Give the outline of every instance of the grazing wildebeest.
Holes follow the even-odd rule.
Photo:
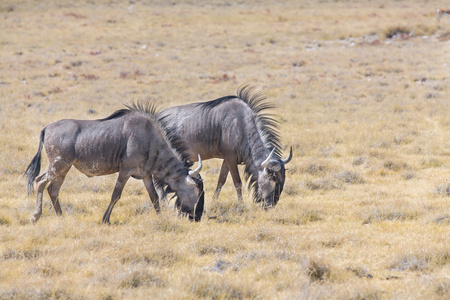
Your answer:
[[[266,98],[260,93],[255,93],[252,87],[244,86],[237,90],[237,96],[228,96],[207,102],[195,103],[168,108],[159,113],[159,119],[163,121],[168,130],[175,131],[183,141],[188,150],[189,159],[195,162],[197,154],[200,154],[203,160],[220,157],[223,161],[214,198],[217,199],[230,171],[239,200],[243,199],[241,189],[242,185],[238,170],[238,164],[245,164],[245,174],[249,179],[249,187],[253,187],[255,202],[261,202],[264,208],[272,207],[277,204],[285,182],[285,166],[292,158],[292,146],[289,155],[286,159],[281,159],[281,146],[277,123],[270,114],[264,113],[268,109],[272,109],[273,105],[266,102]]]
[[[114,206],[120,198],[123,188],[130,177],[142,179],[156,211],[160,211],[159,199],[154,186],[154,182],[161,188],[167,187],[170,191],[175,192],[177,197],[176,206],[182,214],[188,214],[190,219],[200,220],[203,208],[203,185],[198,174],[202,166],[200,156],[198,168],[194,170],[187,169],[193,164],[187,163],[187,156],[181,142],[175,134],[164,131],[156,116],[156,110],[154,105],[150,102],[128,105],[126,109],[122,109],[103,119],[95,120],[77,120],[67,119],[58,121],[47,126],[41,131],[38,151],[27,168],[25,174],[28,180],[28,192],[32,191],[36,180],[37,200],[36,208],[33,214],[32,221],[37,222],[42,213],[42,201],[44,188],[49,182],[48,191],[57,215],[62,214],[58,196],[62,184],[69,169],[73,166],[88,177],[112,174],[118,172],[118,177],[109,206],[103,217],[103,223],[110,224],[110,216]],[[47,153],[49,164],[47,171],[38,177],[41,165],[41,152],[43,144]]]

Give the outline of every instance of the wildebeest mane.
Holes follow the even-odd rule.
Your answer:
[[[119,118],[131,112],[129,109],[120,109],[113,113],[109,116],[105,118],[99,119],[97,120],[100,121],[105,121],[114,119]]]
[[[138,102],[133,102],[130,104],[126,104],[124,105],[128,108],[124,109],[121,109],[116,111],[106,118],[98,119],[98,121],[105,121],[119,118],[130,113],[134,111],[142,112],[152,117],[156,114],[157,110],[157,108],[156,104],[152,101],[140,101]]]
[[[177,153],[184,164],[186,168],[191,168],[193,164],[189,159],[188,148],[187,148],[175,129],[171,128],[166,116],[161,118],[157,119],[157,121],[161,127],[166,139],[170,145]]]
[[[226,96],[217,99],[205,102],[198,103],[198,105],[202,107],[204,109],[211,109],[216,107],[222,104],[223,103],[236,98],[236,96]]]
[[[143,101],[133,102],[129,104],[125,104],[129,111],[135,111],[144,113],[152,117],[156,115],[158,110],[157,106],[155,102],[150,100],[146,100],[148,101]]]
[[[184,164],[186,168],[192,167],[193,163],[188,160],[188,149],[182,141],[177,132],[169,127],[167,122],[165,118],[158,118],[158,108],[155,102],[150,100],[151,101],[144,101],[134,102],[125,106],[131,111],[135,111],[144,113],[150,116],[154,121],[158,123],[167,142],[177,155]]]
[[[249,105],[249,106],[256,115],[259,129],[263,136],[263,140],[267,149],[270,151],[275,147],[275,151],[274,153],[277,158],[281,158],[281,140],[279,130],[279,125],[273,114],[265,112],[268,110],[274,109],[275,105],[272,103],[267,101],[267,98],[265,94],[261,92],[255,92],[254,88],[246,85],[239,88],[237,92],[237,97]]]
[[[236,96],[228,96],[197,104],[206,110],[212,109],[224,103],[237,98],[246,103],[256,116],[258,128],[261,133],[266,148],[270,151],[275,148],[274,156],[279,159],[281,155],[281,138],[280,138],[278,121],[274,119],[274,115],[270,113],[267,113],[267,111],[275,108],[274,104],[267,101],[267,98],[264,93],[256,91],[254,87],[248,85],[244,85],[238,88]]]
[[[119,118],[134,111],[141,112],[146,114],[152,117],[157,113],[157,105],[152,101],[140,101],[136,102],[133,102],[129,104],[124,105],[128,108],[124,109],[121,109],[116,111],[106,118],[100,119],[97,121],[105,121]]]
[[[118,110],[109,116],[103,119],[98,120],[100,121],[104,121],[118,118],[123,116],[132,112],[139,112],[143,113],[147,115],[155,122],[159,125],[164,136],[170,147],[179,159],[183,162],[185,167],[188,168],[192,167],[193,163],[188,160],[189,156],[187,152],[187,148],[182,141],[182,139],[177,135],[176,131],[171,129],[167,124],[164,118],[158,120],[157,114],[159,113],[157,104],[153,101],[149,100],[133,102],[129,104],[123,104],[128,108]]]

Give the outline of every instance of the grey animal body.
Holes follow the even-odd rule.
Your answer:
[[[121,196],[122,190],[130,177],[143,180],[144,184],[156,211],[160,211],[159,199],[155,190],[154,181],[162,188],[166,186],[176,193],[177,198],[176,205],[180,212],[189,215],[190,219],[200,220],[202,211],[195,210],[196,205],[203,210],[203,186],[198,174],[201,168],[201,162],[195,171],[189,171],[190,164],[186,161],[182,146],[175,135],[169,135],[162,128],[155,115],[156,111],[154,105],[150,103],[131,104],[127,109],[118,110],[107,118],[96,120],[77,120],[67,119],[58,121],[47,126],[41,131],[39,148],[37,153],[27,168],[25,174],[28,180],[28,192],[33,191],[33,182],[36,182],[37,197],[36,208],[33,214],[32,222],[37,222],[42,214],[42,205],[43,191],[46,185],[50,183],[47,189],[57,215],[62,215],[58,194],[68,171],[73,166],[88,177],[112,174],[118,172],[118,178],[112,195],[110,204],[103,217],[103,223],[110,224],[110,216],[114,206]],[[49,161],[49,167],[43,174],[39,175],[40,169],[41,152],[44,145]]]
[[[237,90],[237,96],[228,96],[207,102],[195,103],[167,108],[159,113],[159,119],[165,123],[169,130],[174,131],[181,137],[186,147],[190,160],[195,161],[198,152],[203,160],[214,158],[223,159],[218,182],[214,196],[216,200],[230,172],[240,201],[242,197],[242,184],[238,169],[238,164],[245,164],[245,174],[249,179],[249,187],[253,187],[255,202],[262,202],[263,207],[268,208],[276,205],[282,192],[285,180],[285,165],[292,159],[292,146],[288,158],[281,159],[281,146],[277,123],[270,114],[264,111],[274,108],[272,104],[265,102],[266,98],[260,93],[255,93],[253,88],[245,86]]]

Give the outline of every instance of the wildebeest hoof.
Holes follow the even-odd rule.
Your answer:
[[[36,214],[34,214],[31,219],[31,222],[34,224],[36,224],[40,217],[40,215]]]

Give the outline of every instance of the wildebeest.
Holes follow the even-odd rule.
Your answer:
[[[285,166],[292,158],[292,146],[289,155],[286,159],[281,159],[281,145],[278,124],[271,114],[267,114],[266,110],[274,108],[272,104],[268,103],[262,93],[256,93],[252,87],[245,86],[238,89],[237,96],[229,96],[206,102],[188,104],[165,109],[159,113],[159,119],[163,121],[168,130],[176,132],[182,139],[188,150],[189,158],[194,162],[198,153],[204,160],[215,158],[223,159],[217,187],[214,196],[216,200],[230,171],[239,200],[243,199],[241,189],[242,185],[238,170],[238,164],[245,164],[245,174],[249,179],[249,187],[253,187],[254,197],[254,202],[261,202],[264,208],[272,207],[277,204],[285,182]]]
[[[442,9],[437,9],[437,21],[439,22],[443,15],[444,16],[450,16],[450,9],[444,9],[440,8]]]
[[[166,187],[176,194],[177,198],[176,205],[180,212],[188,215],[190,219],[200,220],[203,208],[203,185],[198,175],[202,166],[200,156],[198,166],[196,170],[187,169],[193,164],[187,162],[187,157],[181,142],[176,135],[165,132],[156,117],[155,105],[151,102],[141,103],[128,104],[127,109],[120,109],[104,119],[92,120],[80,120],[66,119],[58,121],[47,126],[41,131],[38,151],[27,168],[25,173],[27,177],[29,194],[33,189],[33,184],[36,180],[37,199],[36,208],[33,214],[32,221],[37,222],[42,213],[42,205],[43,191],[46,185],[50,183],[47,189],[55,210],[58,215],[62,214],[58,196],[62,184],[69,169],[73,166],[88,177],[112,174],[118,172],[118,178],[112,195],[110,204],[103,217],[103,223],[110,224],[110,216],[114,206],[121,196],[122,191],[129,178],[142,179],[156,211],[160,211],[159,199],[154,186],[154,182],[161,188]],[[48,170],[38,177],[41,165],[41,151],[44,144],[49,162]]]

